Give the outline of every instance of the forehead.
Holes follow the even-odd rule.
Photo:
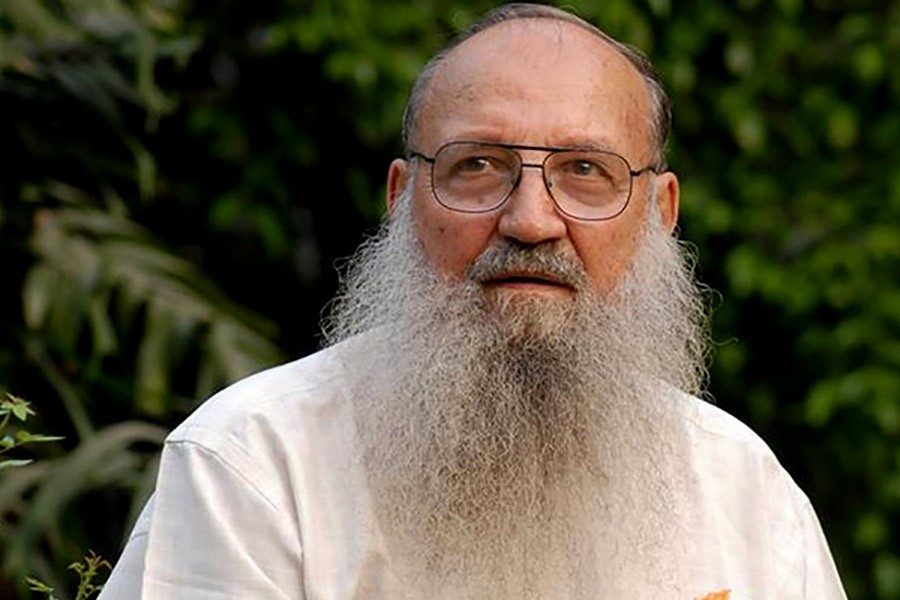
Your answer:
[[[419,117],[417,145],[430,152],[449,140],[470,139],[553,146],[587,145],[610,148],[632,157],[649,153],[649,94],[643,78],[624,56],[600,37],[575,24],[551,19],[519,19],[494,26],[477,34],[453,50],[440,65],[425,95]]]

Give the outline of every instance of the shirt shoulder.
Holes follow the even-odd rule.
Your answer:
[[[744,565],[751,565],[761,579],[770,582],[773,597],[843,599],[844,595],[825,538],[810,501],[763,439],[738,419],[716,406],[692,396],[677,392],[674,400],[681,407],[690,446],[691,473],[705,506],[705,515],[710,525],[710,536],[717,535],[723,538],[723,546]]]
[[[774,513],[799,510],[809,504],[808,498],[781,463],[769,445],[752,429],[735,417],[715,405],[679,392],[675,400],[682,407],[692,469],[697,476],[699,484],[720,499],[728,499],[741,504],[753,504],[760,509],[769,509],[760,514],[758,510],[752,513],[771,519]]]
[[[679,406],[686,429],[686,434],[693,451],[694,456],[705,461],[730,463],[731,467],[741,467],[739,472],[746,474],[749,467],[760,477],[771,477],[788,480],[793,487],[793,481],[780,463],[772,449],[759,435],[743,422],[719,407],[711,403],[681,392],[675,392],[674,400]],[[796,492],[802,494],[797,487]]]
[[[250,375],[221,390],[205,401],[167,436],[167,443],[191,442],[206,446],[215,446],[217,438],[228,438],[231,442],[244,443],[257,438],[261,428],[273,433],[292,426],[306,415],[313,417],[317,414],[339,412],[349,394],[345,364],[340,347],[336,346],[312,354],[303,358]]]
[[[267,500],[285,510],[295,503],[295,498],[307,494],[313,480],[319,481],[332,465],[350,465],[355,429],[350,400],[353,388],[344,345],[337,345],[292,362],[262,371],[237,382],[209,398],[167,437],[163,456],[190,456],[210,464],[214,462],[266,496]]]
[[[762,452],[771,454],[771,450],[761,437],[748,426],[725,410],[710,402],[682,392],[675,392],[675,400],[680,404],[688,426],[693,429],[692,433],[723,441],[748,446]]]

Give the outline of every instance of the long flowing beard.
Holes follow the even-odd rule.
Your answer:
[[[368,367],[359,376],[355,410],[363,470],[368,482],[375,519],[403,577],[412,597],[445,597],[596,598],[599,590],[614,590],[618,561],[625,560],[616,549],[629,544],[664,547],[663,540],[678,535],[669,511],[678,494],[678,420],[659,399],[661,381],[694,392],[702,383],[702,304],[674,241],[649,226],[645,242],[628,275],[608,298],[595,298],[577,266],[561,263],[542,250],[531,259],[566,273],[577,290],[573,304],[563,306],[546,299],[489,303],[476,281],[448,282],[437,277],[425,259],[413,231],[408,198],[401,201],[394,220],[352,258],[341,296],[324,328],[330,344],[364,333],[354,364]],[[489,252],[480,268],[489,271],[493,260],[523,260],[521,252]]]

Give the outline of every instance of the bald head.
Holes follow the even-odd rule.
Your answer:
[[[495,27],[514,23],[525,25],[529,21],[551,22],[557,24],[560,36],[565,36],[568,27],[574,27],[593,36],[628,63],[642,80],[646,96],[646,110],[642,127],[647,129],[647,136],[653,152],[652,162],[660,170],[665,169],[665,151],[669,133],[671,117],[669,100],[659,78],[650,63],[642,53],[615,40],[588,22],[568,12],[552,7],[533,4],[515,3],[502,6],[487,13],[456,37],[426,65],[415,82],[408,101],[403,120],[403,140],[407,149],[414,146],[421,126],[428,117],[424,110],[426,105],[440,93],[432,87],[450,56],[471,39]],[[535,72],[536,77],[540,76],[540,72]]]
[[[500,23],[466,40],[447,55],[425,90],[413,146],[431,153],[448,141],[462,139],[508,142],[545,146],[598,147],[619,152],[637,166],[652,163],[654,158],[651,127],[649,122],[650,102],[643,79],[630,62],[605,41],[580,27],[562,21],[543,19],[522,19]]]

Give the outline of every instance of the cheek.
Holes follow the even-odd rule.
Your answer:
[[[418,203],[413,213],[418,237],[428,260],[439,273],[454,278],[462,278],[470,265],[489,245],[494,232],[496,219],[479,215],[467,215],[448,211],[439,206],[424,206]]]
[[[599,230],[572,232],[573,244],[596,291],[602,295],[614,289],[628,269],[640,242],[641,236],[640,228],[628,227],[605,227]]]

